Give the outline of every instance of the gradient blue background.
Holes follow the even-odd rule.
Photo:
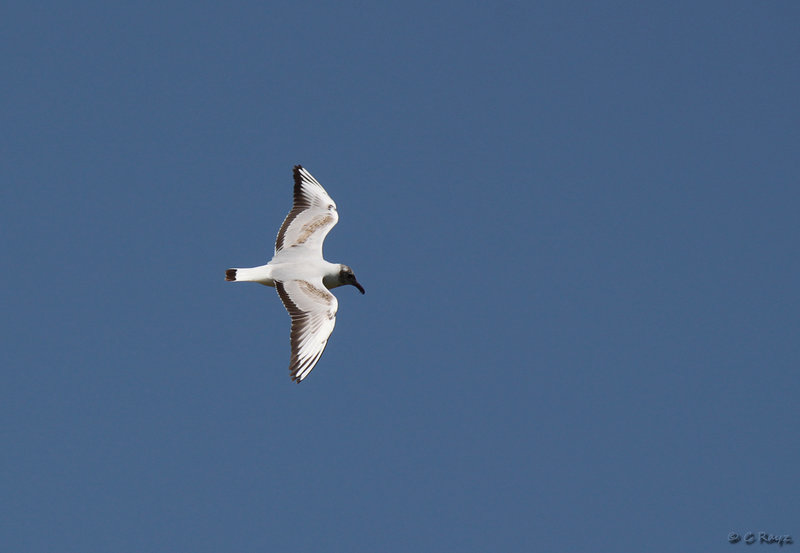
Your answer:
[[[727,544],[729,531],[800,535],[800,375],[800,68],[800,5],[796,2],[472,2],[234,2],[53,2],[5,4],[1,10],[2,318],[0,547],[6,552],[505,551],[741,551],[748,546]],[[291,167],[303,163],[337,200],[341,220],[326,242],[326,259],[351,264],[368,294],[340,288],[337,327],[321,362],[302,385],[288,380],[289,318],[272,288],[223,282],[226,267],[264,264],[291,201]]]

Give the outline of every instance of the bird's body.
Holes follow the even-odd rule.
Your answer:
[[[268,264],[251,268],[230,269],[227,271],[236,271],[235,278],[227,278],[227,280],[238,281],[251,281],[275,288],[275,282],[280,281],[300,279],[306,280],[315,278],[322,274],[325,285],[330,289],[346,283],[338,283],[338,276],[341,270],[341,264],[330,263],[324,260],[306,261],[275,257]]]
[[[298,165],[294,169],[294,201],[292,209],[284,221],[277,236],[274,256],[268,264],[256,267],[227,269],[226,276],[227,281],[249,281],[275,287],[292,320],[291,339],[292,353],[290,365],[292,380],[300,382],[307,376],[319,359],[334,328],[338,302],[329,289],[348,284],[354,286],[364,293],[364,289],[357,281],[351,269],[345,265],[326,262],[322,256],[322,246],[326,235],[338,220],[336,205],[324,189],[308,171]]]

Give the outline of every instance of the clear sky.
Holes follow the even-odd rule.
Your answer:
[[[728,544],[729,532],[800,536],[800,374],[800,4],[794,1],[681,2],[13,2],[0,7],[0,158],[3,283],[0,490],[0,547],[7,552],[136,553],[306,551],[378,552],[599,551],[743,551],[746,544]],[[291,200],[293,164],[304,164],[338,203],[340,221],[326,241],[326,259],[351,265],[367,293],[340,287],[337,326],[321,362],[299,386],[289,380],[289,319],[273,288],[224,282],[224,269],[265,264]]]

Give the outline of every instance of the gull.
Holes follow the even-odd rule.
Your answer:
[[[319,360],[334,328],[338,302],[329,289],[350,284],[364,294],[365,290],[358,282],[351,268],[347,265],[327,262],[323,259],[322,248],[325,237],[338,221],[337,206],[318,181],[303,166],[297,165],[293,168],[294,188],[293,206],[280,228],[276,239],[274,257],[265,265],[249,268],[232,268],[226,270],[226,281],[248,281],[274,287],[291,318],[291,358],[289,368],[291,379],[298,383],[305,379]]]

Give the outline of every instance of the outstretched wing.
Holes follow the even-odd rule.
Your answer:
[[[301,250],[306,254],[313,253],[322,258],[322,247],[325,237],[338,220],[338,215],[335,204],[319,182],[305,169],[298,164],[293,170],[294,180],[294,194],[293,207],[285,219],[279,231],[275,246],[275,254],[292,250],[297,251]]]
[[[326,289],[321,278],[310,280],[275,281],[276,289],[292,321],[291,330],[291,358],[289,370],[293,381],[300,382],[308,375],[322,355],[335,325],[335,318],[338,307],[338,302],[334,295]]]

